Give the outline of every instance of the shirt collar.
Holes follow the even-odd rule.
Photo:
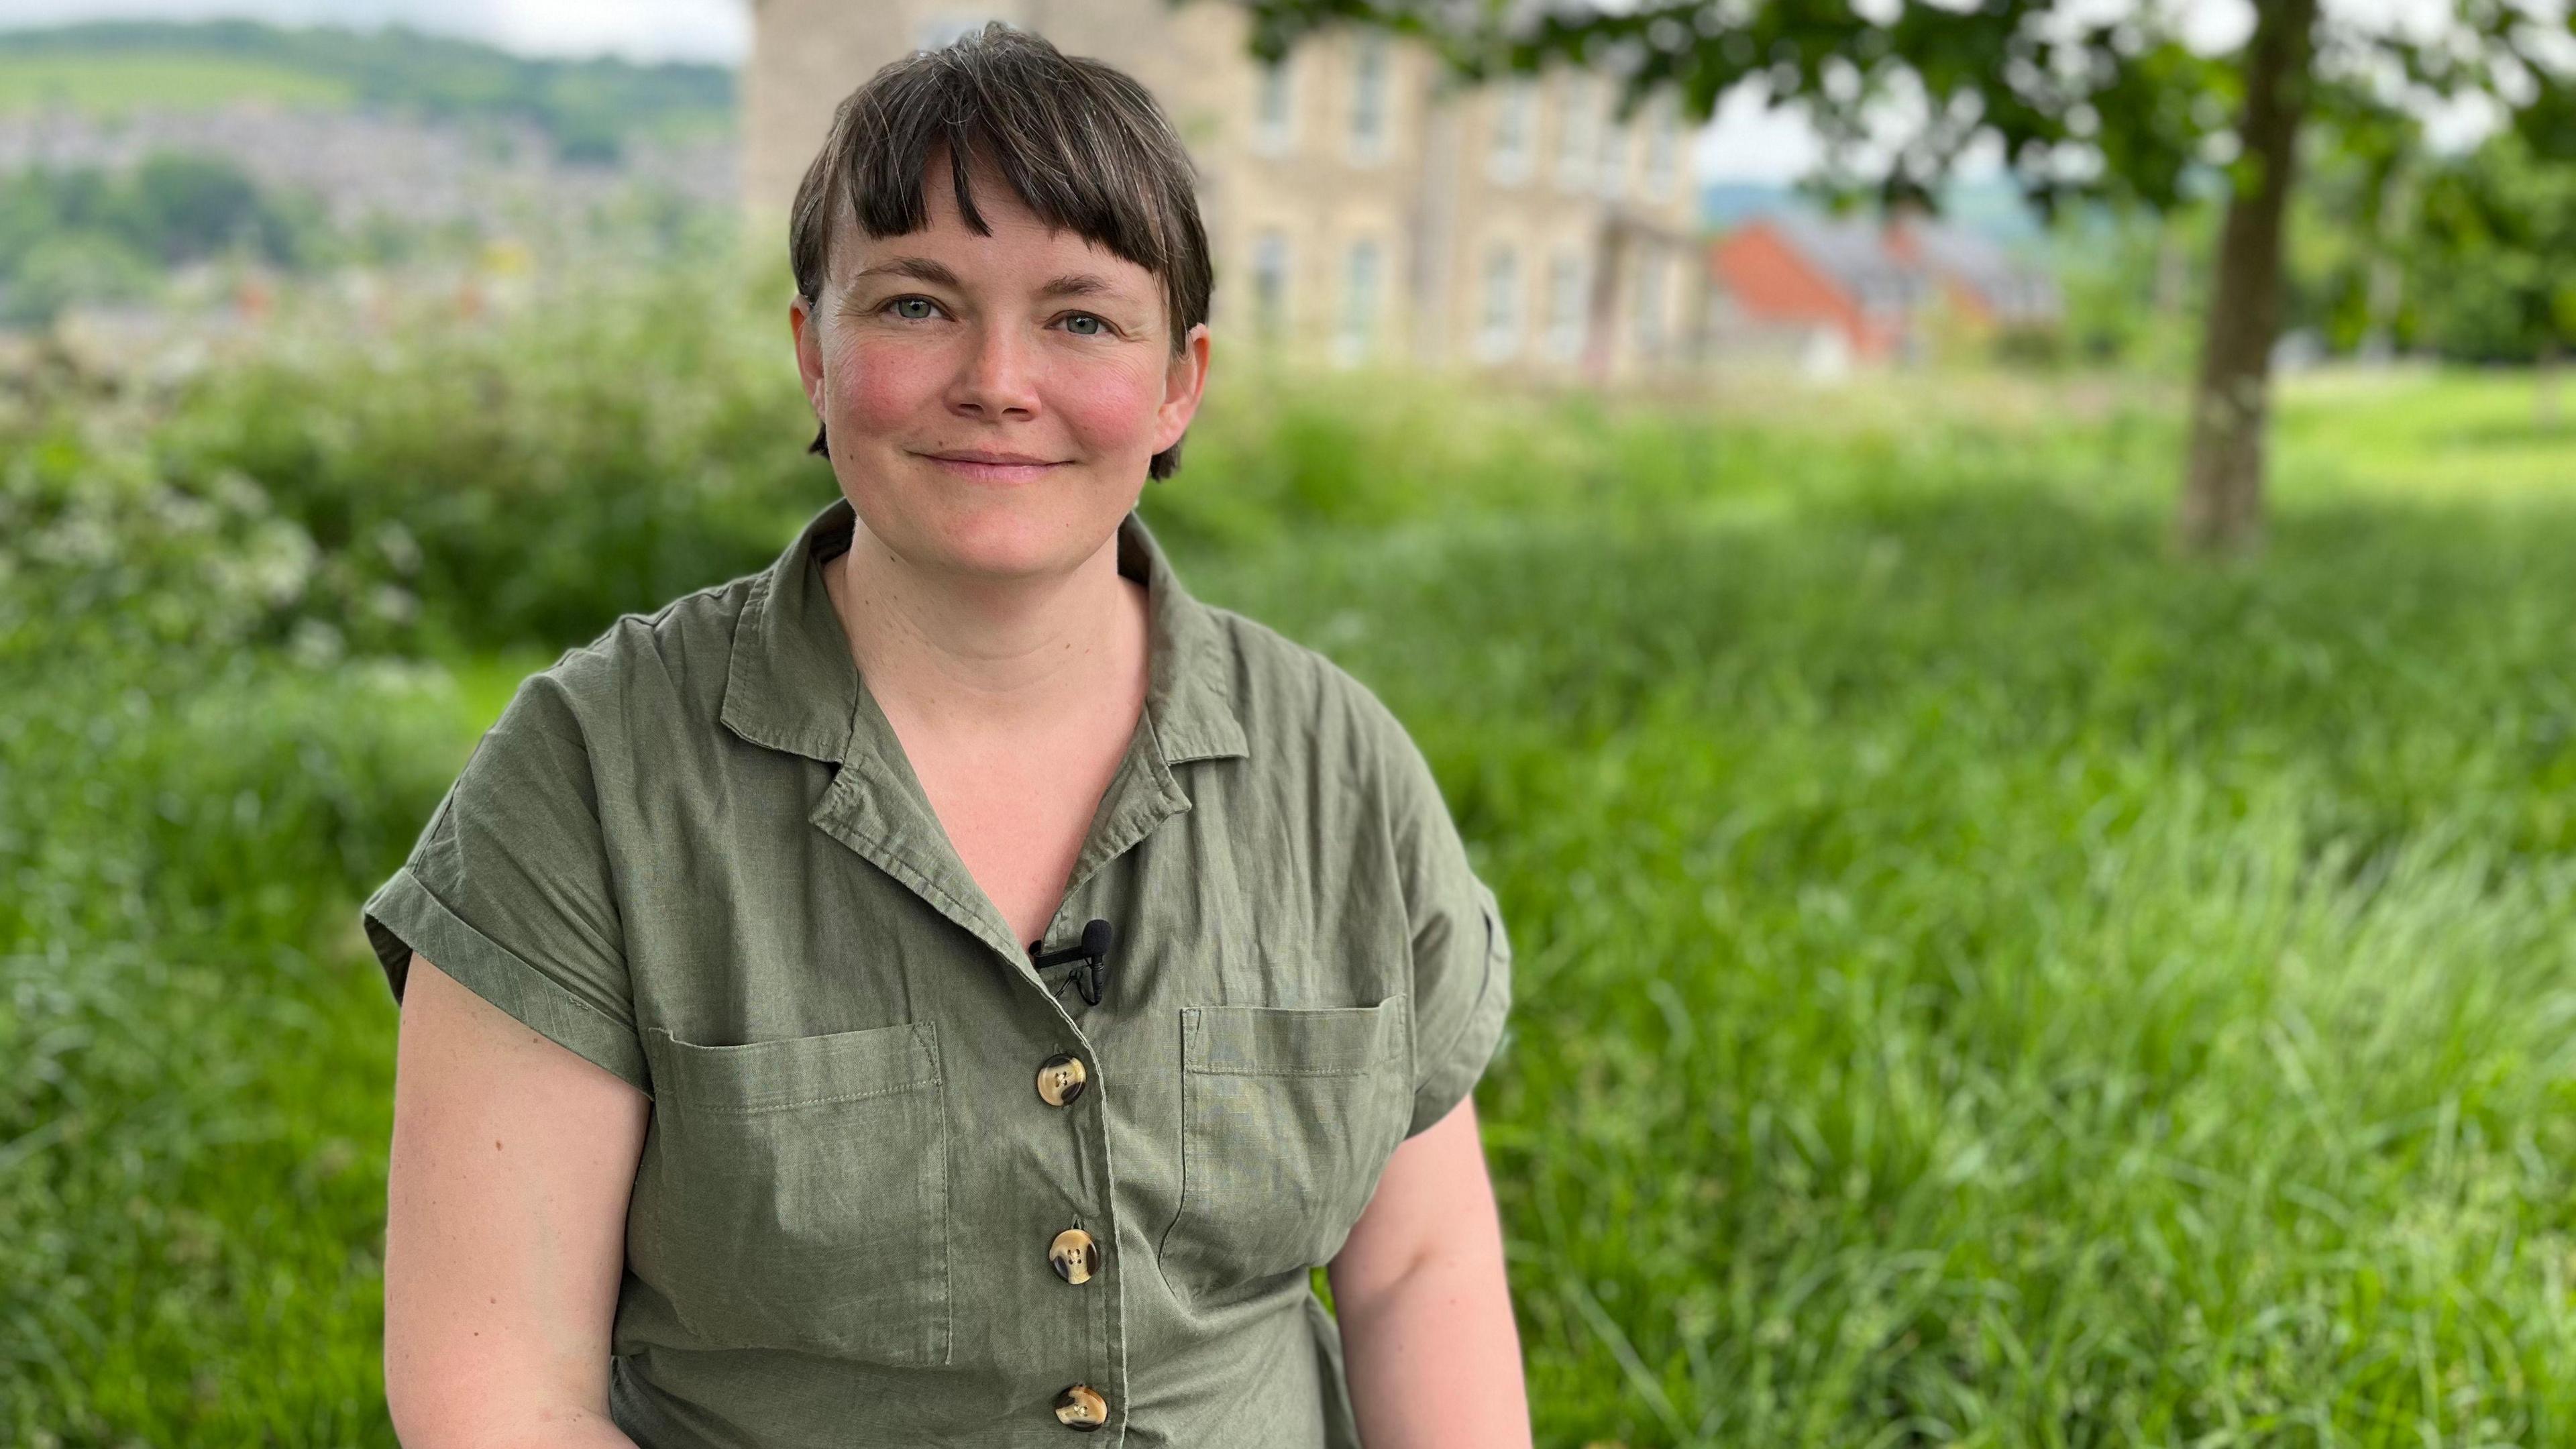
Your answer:
[[[845,496],[818,512],[768,570],[756,578],[738,620],[720,718],[735,734],[750,742],[831,763],[844,764],[856,735],[860,678],[844,631],[822,580],[821,564],[848,548],[856,514]],[[1147,714],[1165,763],[1247,755],[1247,741],[1227,690],[1231,669],[1222,626],[1206,606],[1187,593],[1142,518],[1132,510],[1118,524],[1117,571],[1147,584],[1149,613]]]

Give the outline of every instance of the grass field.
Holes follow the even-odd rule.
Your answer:
[[[1481,1092],[1543,1445],[2553,1445],[2576,1438],[2576,562],[2576,432],[2541,428],[2523,377],[2303,381],[2284,400],[2273,549],[2256,565],[2187,566],[2163,548],[2177,410],[2082,380],[1745,396],[1684,418],[1567,404],[1469,427],[1438,395],[1221,404],[1183,473],[1148,498],[1192,587],[1323,648],[1380,690],[1424,744],[1515,936],[1514,1029]],[[408,665],[254,664],[43,672],[42,704],[0,711],[0,868],[0,1052],[18,1051],[0,1106],[0,1439],[32,1444],[388,1444],[376,1379],[379,1244],[394,1013],[354,926],[354,897],[394,864],[484,721],[560,638]]]

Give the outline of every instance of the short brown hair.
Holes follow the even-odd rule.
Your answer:
[[[791,207],[789,251],[797,288],[809,305],[818,299],[827,271],[833,227],[847,215],[871,238],[908,234],[927,226],[926,174],[932,149],[945,143],[956,203],[966,226],[980,235],[992,234],[969,195],[970,158],[998,173],[1032,212],[1052,226],[1065,228],[1160,277],[1176,356],[1192,327],[1208,319],[1213,277],[1208,245],[1197,202],[1194,167],[1176,131],[1150,93],[1129,75],[1095,59],[1065,56],[1044,37],[995,21],[943,48],[915,53],[884,66],[840,103],[824,143],[805,173]],[[1149,477],[1165,479],[1178,468],[1180,441],[1151,458]],[[828,452],[819,428],[810,452]]]

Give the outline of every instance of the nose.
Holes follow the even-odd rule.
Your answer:
[[[949,391],[950,408],[962,415],[987,419],[1033,416],[1038,409],[1033,346],[1020,327],[990,321],[977,324],[971,331],[969,344]]]

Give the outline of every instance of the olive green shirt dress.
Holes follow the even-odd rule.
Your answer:
[[[363,917],[398,1002],[412,950],[519,1020],[648,1093],[652,1108],[630,1200],[610,1385],[612,1418],[642,1446],[989,1446],[1088,1443],[1242,1449],[1355,1445],[1337,1335],[1308,1278],[1340,1249],[1397,1145],[1458,1105],[1499,1046],[1509,997],[1510,948],[1494,896],[1474,873],[1423,755],[1373,694],[1314,651],[1186,593],[1141,518],[1121,521],[1117,566],[1150,589],[1146,706],[1042,942],[1020,942],[960,862],[857,668],[819,570],[849,543],[854,513],[843,499],[818,514],[770,568],[620,621],[523,683]],[[1109,922],[1110,948],[1095,966],[1080,945],[1094,918]]]

